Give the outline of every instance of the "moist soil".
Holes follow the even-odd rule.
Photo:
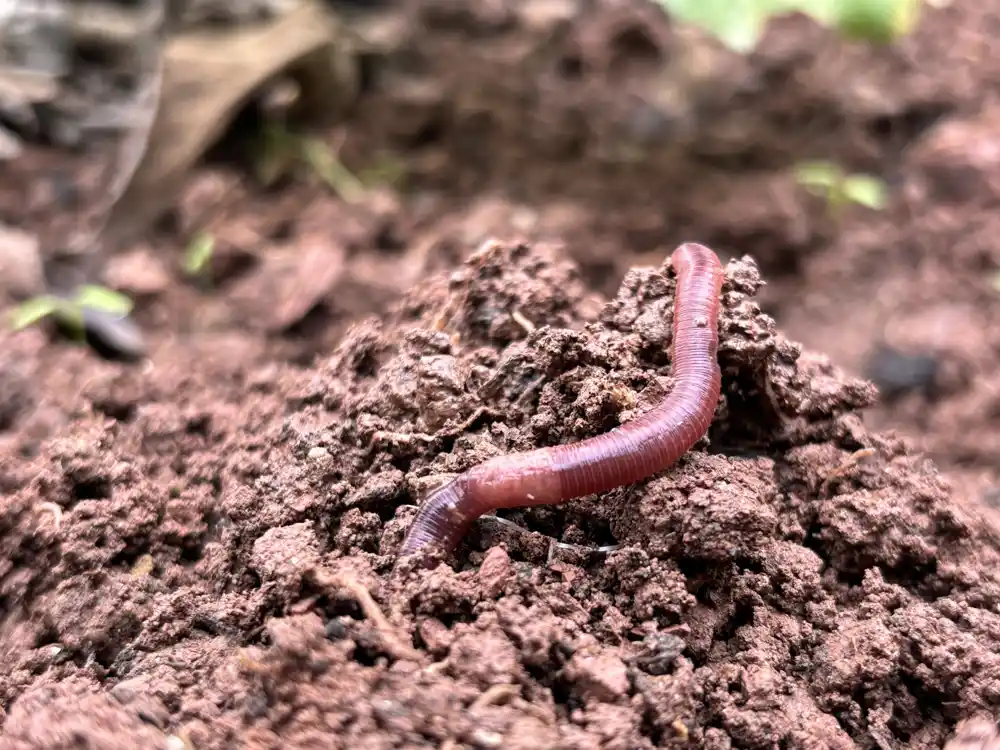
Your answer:
[[[352,118],[330,138],[356,172],[391,157],[406,179],[351,205],[301,180],[259,189],[231,164],[201,165],[172,215],[107,267],[106,282],[132,296],[151,351],[141,365],[108,362],[39,328],[0,337],[0,748],[657,748],[998,748],[995,720],[1000,704],[1000,537],[996,526],[1000,324],[998,195],[997,10],[971,0],[928,11],[918,33],[889,50],[846,44],[798,17],[775,25],[758,53],[744,60],[699,44],[640,3],[437,3],[369,8],[358,24],[407,22],[393,51],[365,57],[366,87]],[[582,439],[629,420],[669,391],[674,244],[703,241],[728,260],[720,327],[724,393],[710,434],[670,470],[633,486],[556,507],[504,512],[476,523],[453,558],[430,570],[394,569],[394,553],[421,500],[441,481],[493,455]],[[794,186],[793,165],[804,158],[825,158],[884,177],[892,191],[885,211],[850,210],[837,217]],[[192,281],[179,270],[184,235],[202,204],[224,194],[229,201],[209,275]],[[52,155],[29,150],[21,167],[51,163]]]

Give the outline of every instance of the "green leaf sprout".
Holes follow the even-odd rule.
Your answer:
[[[10,316],[10,325],[13,330],[18,331],[38,323],[44,319],[53,316],[82,336],[84,324],[83,313],[85,309],[95,310],[119,317],[126,317],[133,308],[133,302],[129,297],[104,287],[95,285],[83,285],[69,298],[50,294],[37,296],[26,301],[17,307]]]
[[[875,210],[882,210],[888,202],[888,189],[885,183],[877,177],[863,174],[845,174],[841,168],[828,162],[804,162],[796,167],[796,181],[812,194],[823,197],[827,202],[832,212],[837,213],[846,203],[853,203]]]
[[[215,249],[215,238],[210,232],[200,232],[194,237],[185,250],[182,262],[182,267],[185,274],[189,276],[200,276],[207,270]]]
[[[923,0],[658,0],[667,12],[681,21],[706,30],[735,52],[746,54],[755,48],[770,18],[799,12],[809,16],[822,25],[834,28],[845,38],[880,43],[888,43],[910,32],[916,25]]]

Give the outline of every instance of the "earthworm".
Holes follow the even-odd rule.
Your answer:
[[[677,247],[670,258],[677,277],[673,318],[672,359],[674,386],[665,399],[650,410],[608,432],[576,442],[492,458],[464,472],[433,492],[422,504],[400,547],[398,559],[435,549],[447,555],[454,550],[471,524],[482,515],[496,509],[556,504],[638,482],[669,467],[709,430],[721,390],[721,372],[717,357],[720,296],[724,273],[716,253],[704,246],[688,242]]]

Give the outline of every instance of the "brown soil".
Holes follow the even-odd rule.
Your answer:
[[[108,267],[108,282],[132,295],[152,350],[147,365],[116,365],[35,329],[0,339],[0,748],[654,748],[997,748],[1000,698],[1000,539],[996,524],[1000,323],[996,286],[1000,55],[993,50],[1000,13],[972,0],[929,12],[918,34],[889,51],[845,45],[799,18],[778,25],[749,61],[714,52],[693,68],[687,39],[641,3],[599,3],[563,24],[559,2],[457,3],[441,1],[382,12],[409,16],[408,36],[394,53],[371,63],[369,87],[345,132],[344,159],[358,171],[387,151],[407,170],[405,186],[375,191],[358,207],[300,183],[263,192],[222,164],[201,167],[172,218]],[[494,454],[585,438],[628,419],[668,389],[672,276],[662,258],[684,239],[708,243],[729,258],[721,340],[725,398],[708,439],[663,475],[601,497],[479,521],[449,566],[392,575],[393,553],[420,500],[445,477]],[[791,166],[814,156],[882,174],[894,188],[885,212],[850,211],[837,223],[794,187]],[[235,196],[207,286],[184,280],[177,265],[184,232],[206,200]]]

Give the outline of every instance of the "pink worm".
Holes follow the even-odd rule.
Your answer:
[[[480,516],[495,509],[555,504],[637,482],[669,467],[709,430],[721,389],[721,373],[717,358],[720,296],[724,273],[716,253],[704,246],[687,242],[676,249],[670,259],[677,275],[672,344],[673,389],[658,406],[609,432],[577,442],[493,458],[468,470],[432,493],[420,508],[401,545],[399,559],[434,548],[446,554],[453,551],[471,524]]]

